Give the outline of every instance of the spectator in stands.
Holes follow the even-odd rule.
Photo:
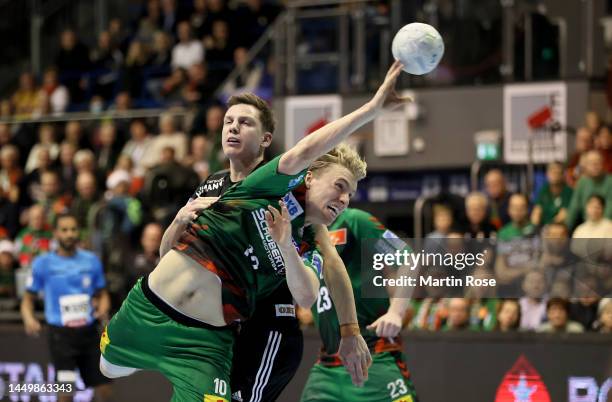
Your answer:
[[[123,56],[121,52],[112,41],[111,35],[109,31],[102,31],[98,36],[97,46],[91,50],[90,57],[93,69],[116,70],[122,64]]]
[[[50,155],[49,148],[45,147],[41,147],[38,153],[38,161],[37,165],[38,167],[24,177],[20,187],[24,194],[20,194],[19,203],[25,205],[29,205],[33,202],[36,202],[43,198],[42,191],[42,174],[52,168],[52,162]]]
[[[95,165],[95,156],[93,152],[89,149],[81,149],[75,153],[74,164],[79,174],[86,171],[95,174],[96,170]]]
[[[478,192],[472,192],[465,198],[465,211],[468,222],[466,234],[469,238],[480,239],[495,237],[496,233],[496,229],[490,222],[487,216],[488,200],[485,194]]]
[[[601,152],[604,164],[604,169],[608,174],[612,173],[612,128],[608,125],[602,125],[599,130],[596,137],[595,142],[595,148]]]
[[[148,62],[149,67],[154,68],[156,74],[165,73],[169,73],[170,63],[171,65],[172,50],[170,37],[163,31],[156,31],[153,36],[153,44],[150,58]]]
[[[178,24],[186,18],[182,14],[180,9],[177,5],[176,0],[161,0],[161,7],[162,11],[161,26],[162,29],[170,34],[174,34],[178,29]]]
[[[15,245],[9,240],[0,240],[0,298],[13,298],[16,296],[15,281],[15,262],[13,254]]]
[[[265,31],[273,22],[281,10],[276,5],[260,0],[249,0],[237,9],[237,19],[239,23],[235,25],[238,30],[238,35],[241,39],[241,46],[251,47],[254,43]]]
[[[522,285],[524,296],[520,298],[519,302],[521,309],[521,317],[520,328],[524,330],[534,330],[538,328],[541,323],[545,320],[547,298],[546,293],[547,287],[546,278],[541,271],[530,271],[525,276]]]
[[[212,173],[209,168],[210,148],[210,143],[207,138],[201,135],[192,136],[190,151],[186,158],[183,160],[183,164],[197,173],[201,181],[203,181]]]
[[[601,119],[598,113],[594,111],[590,110],[592,111],[588,111],[585,115],[585,127],[594,135],[596,134],[602,125]]]
[[[452,298],[448,300],[448,315],[444,329],[446,331],[450,330],[453,331],[470,329],[470,303],[468,299],[462,298]]]
[[[80,121],[76,120],[71,120],[66,123],[64,131],[64,141],[67,142],[72,143],[74,147],[78,150],[84,148],[89,148],[90,146],[88,140],[84,134],[84,131]]]
[[[41,189],[41,198],[36,202],[44,208],[46,215],[46,220],[49,224],[54,221],[56,215],[67,212],[71,200],[70,195],[61,193],[61,188],[58,173],[52,170],[48,170],[41,173],[40,179]]]
[[[156,267],[160,259],[159,250],[163,233],[162,227],[157,223],[149,223],[144,227],[140,241],[141,250],[140,250],[130,259],[131,263],[127,265],[127,273],[128,277],[127,284],[127,289],[131,288],[138,278],[148,274]]]
[[[189,19],[191,26],[192,30],[195,34],[195,36],[200,38],[204,36],[205,32],[205,28],[204,26],[207,21],[207,17],[208,13],[207,7],[206,0],[193,0],[193,10]]]
[[[46,219],[45,209],[40,205],[35,205],[30,207],[27,213],[28,224],[18,234],[15,241],[15,250],[18,260],[20,267],[29,267],[34,257],[51,249],[52,232],[50,223]]]
[[[600,302],[599,308],[598,331],[601,333],[612,334],[612,299],[608,298],[604,299]]]
[[[134,119],[130,124],[130,135],[131,139],[125,144],[121,153],[129,156],[134,164],[134,174],[140,177],[144,177],[146,170],[154,164],[152,160],[153,155],[150,150],[152,145],[153,139],[149,134],[146,125],[144,121],[140,119]]]
[[[119,71],[123,63],[123,55],[119,49],[113,45],[109,31],[103,31],[99,34],[97,46],[93,48],[90,54],[90,58],[94,74],[89,78],[94,80],[93,84],[94,92],[101,95],[107,101],[111,99],[113,91],[119,75]]]
[[[489,216],[491,224],[498,230],[500,229],[510,221],[510,218],[508,214],[508,207],[511,194],[507,191],[506,184],[506,180],[500,169],[492,169],[484,177],[486,192],[489,198]]]
[[[15,145],[7,144],[0,149],[0,195],[5,196],[12,200],[14,202],[18,202],[20,195],[20,190],[19,186],[23,177],[23,172],[19,164],[19,150]]]
[[[549,300],[546,306],[546,310],[548,322],[542,324],[537,328],[537,332],[560,333],[580,333],[584,332],[584,328],[580,323],[569,320],[569,302],[566,300],[558,298],[554,298]]]
[[[83,100],[84,90],[84,81],[81,75],[90,69],[89,50],[83,43],[79,42],[77,37],[74,31],[67,29],[61,33],[60,49],[56,57],[55,62],[56,67],[61,71],[64,77],[62,80],[67,86],[70,96],[70,100],[78,103]]]
[[[131,176],[125,170],[115,170],[108,177],[106,181],[106,187],[108,191],[108,199],[102,209],[100,224],[104,260],[108,266],[109,271],[123,272],[125,259],[129,252],[131,245],[130,240],[142,223],[143,211],[141,202],[130,194]],[[121,293],[124,288],[126,278],[122,277],[112,281],[114,286],[111,293]]]
[[[597,194],[592,194],[587,200],[585,209],[586,221],[577,227],[574,232],[572,238],[578,239],[612,238],[612,220],[611,220],[604,216],[604,211],[608,209],[606,207],[607,201],[603,197]],[[573,242],[577,244],[581,243],[584,244],[584,242]],[[607,199],[612,203],[612,198]]]
[[[25,172],[29,173],[39,167],[38,164],[39,158],[38,153],[44,148],[49,151],[49,155],[52,161],[56,160],[59,154],[59,146],[56,141],[55,134],[55,126],[46,123],[41,125],[38,131],[39,133],[39,142],[33,146],[29,153],[25,167]]]
[[[7,123],[0,123],[0,147],[4,147],[6,145],[12,144],[13,136],[11,129]]]
[[[175,123],[175,116],[169,113],[163,113],[159,119],[159,125],[160,133],[158,136],[154,137],[150,152],[152,153],[154,159],[150,162],[154,165],[158,163],[161,159],[162,150],[166,147],[170,147],[174,149],[176,160],[182,160],[187,154],[187,136],[183,133],[176,130]]]
[[[72,194],[74,191],[77,174],[76,169],[73,162],[75,153],[76,153],[77,149],[73,143],[69,142],[63,142],[60,146],[58,174],[59,173],[62,190],[62,193]]]
[[[596,194],[600,195],[605,200],[612,200],[612,174],[607,174],[603,168],[603,159],[600,152],[593,150],[585,153],[585,169],[584,176],[580,178],[577,184],[568,209],[568,215],[566,220],[566,224],[571,230],[580,221],[588,200],[591,195]],[[612,203],[608,203],[604,212],[604,216],[609,219],[612,219]]]
[[[260,63],[256,61],[249,66],[248,59],[248,50],[243,47],[239,47],[234,50],[234,59],[235,68],[241,69],[240,74],[234,79],[227,82],[223,89],[224,96],[228,98],[237,92],[257,92],[264,72],[264,66]]]
[[[492,286],[487,286],[473,285],[465,289],[464,296],[470,300],[470,310],[469,314],[470,328],[489,331],[495,327],[497,319],[497,313],[499,301],[496,297],[496,289]],[[487,268],[476,268],[471,274],[475,279],[480,280],[484,279],[489,280],[494,278],[492,272]]]
[[[188,71],[188,80],[183,90],[182,96],[185,104],[187,105],[198,104],[203,104],[209,102],[213,96],[217,83],[213,82],[208,78],[208,74],[206,66],[200,62],[191,66]]]
[[[114,123],[110,122],[103,122],[99,131],[99,145],[95,151],[97,163],[97,168],[104,176],[108,175],[115,165],[121,149],[121,145],[117,139],[117,132]]]
[[[542,251],[538,263],[538,269],[544,273],[547,283],[552,285],[559,281],[568,282],[572,281],[580,266],[578,258],[570,251],[569,232],[566,226],[562,223],[556,223],[552,222],[544,227],[542,233]]]
[[[6,119],[10,119],[13,115],[13,109],[11,101],[8,99],[1,99],[0,102],[0,118]]]
[[[203,123],[200,122],[197,116],[194,122],[194,127],[195,132],[203,132],[211,145],[209,161],[209,171],[212,173],[226,168],[228,161],[222,149],[222,137],[221,133],[225,111],[225,109],[220,105],[214,104],[209,106],[204,115],[205,118]],[[200,126],[204,129],[200,131]]]
[[[168,106],[173,106],[178,105],[182,106],[184,102],[183,97],[183,92],[187,82],[187,75],[185,70],[181,68],[174,69],[171,75],[161,81],[161,87],[157,88],[157,80],[150,81],[148,88],[153,97],[160,102],[164,102]]]
[[[206,0],[207,12],[207,16],[202,28],[201,32],[199,32],[199,37],[205,37],[211,35],[212,31],[212,26],[214,22],[218,20],[227,21],[234,19],[233,13],[228,9],[225,0]]]
[[[121,19],[116,17],[117,18],[112,18],[109,22],[108,29],[111,39],[111,47],[119,49],[123,54],[127,48],[128,33],[124,27]]]
[[[49,109],[52,114],[59,115],[63,113],[67,110],[70,103],[70,95],[67,88],[60,83],[57,74],[57,70],[55,67],[46,68],[43,78],[43,84],[41,90],[43,96],[46,96],[49,102]]]
[[[503,299],[498,306],[497,319],[497,323],[495,327],[495,331],[506,332],[511,332],[519,330],[521,319],[521,312],[520,305],[517,299]]]
[[[37,105],[38,90],[37,90],[34,78],[31,72],[22,72],[19,78],[19,87],[11,98],[12,107],[16,116],[19,117],[29,117],[32,113]]]
[[[582,174],[581,158],[582,158],[584,154],[593,148],[593,142],[594,134],[587,127],[582,127],[577,130],[575,142],[575,151],[571,156],[568,163],[566,173],[566,181],[569,186],[574,187]]]
[[[0,238],[14,238],[20,229],[19,217],[20,211],[20,206],[17,200],[13,199],[10,195],[0,192]]]
[[[560,223],[565,222],[567,215],[567,209],[570,203],[572,195],[572,190],[565,182],[563,175],[563,167],[561,163],[557,162],[552,162],[548,164],[546,172],[547,180],[538,193],[531,216],[531,223],[536,226],[545,225],[552,222]]]
[[[127,91],[132,97],[139,98],[142,94],[143,77],[144,71],[149,59],[145,46],[142,41],[137,40],[133,40],[130,44],[123,68],[122,73],[122,88]]]
[[[204,49],[201,42],[192,38],[190,23],[184,20],[177,25],[178,42],[174,47],[172,51],[172,57],[171,66],[175,69],[180,68],[187,69],[194,64],[204,62]]]
[[[495,271],[498,282],[500,294],[505,296],[518,291],[524,275],[536,267],[539,244],[537,240],[535,227],[529,222],[527,197],[523,194],[513,194],[510,199],[508,211],[512,221],[504,226],[498,233],[498,247],[495,265]]]
[[[223,80],[231,70],[233,66],[233,54],[235,46],[231,41],[228,22],[221,20],[217,20],[213,22],[211,35],[205,37],[203,41],[207,57],[207,63],[211,71],[209,75],[215,80]],[[214,67],[214,72],[212,71]]]
[[[147,0],[147,8],[146,15],[140,19],[137,33],[135,34],[136,39],[145,43],[149,43],[153,40],[153,36],[155,32],[159,30],[161,25],[161,12],[159,0]]]
[[[426,235],[428,239],[441,239],[447,237],[451,231],[453,224],[453,217],[452,210],[446,205],[439,204],[433,206],[433,219],[434,231]]]
[[[570,319],[581,324],[585,330],[589,331],[595,329],[598,313],[598,306],[601,299],[598,291],[599,287],[598,279],[594,276],[586,274],[580,274],[577,278],[574,284],[574,296],[569,305],[569,315]]]
[[[91,212],[96,210],[100,207],[99,194],[99,190],[97,186],[96,178],[91,172],[82,172],[77,176],[76,183],[76,195],[73,200],[70,207],[70,212],[75,216],[82,227],[81,236],[85,244],[89,244],[89,238],[93,223],[94,223],[94,217]]]

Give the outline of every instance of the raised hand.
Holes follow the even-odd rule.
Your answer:
[[[275,208],[270,205],[265,213],[265,218],[271,235],[275,242],[281,247],[292,247],[291,237],[292,235],[291,222],[289,213],[284,203],[280,200],[279,204],[281,208],[280,212]]]
[[[412,100],[410,97],[400,97],[395,88],[396,83],[399,76],[402,71],[403,67],[400,61],[395,61],[389,69],[383,82],[372,99],[371,98],[370,103],[377,113],[379,113],[385,110],[392,110]]]

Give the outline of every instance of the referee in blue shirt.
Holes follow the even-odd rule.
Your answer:
[[[58,244],[57,250],[40,255],[32,263],[32,277],[28,281],[27,290],[21,304],[21,312],[27,334],[37,336],[41,329],[41,325],[34,315],[34,301],[39,291],[44,293],[45,316],[48,326],[48,337],[51,359],[56,371],[56,382],[63,384],[70,383],[75,384],[78,369],[85,385],[94,388],[97,402],[111,399],[110,381],[99,372],[99,336],[96,320],[107,320],[110,307],[110,299],[107,291],[101,262],[93,253],[77,248],[79,237],[79,229],[76,217],[70,214],[59,214],[54,223],[54,237]],[[62,402],[73,400],[70,395],[62,394],[58,400]]]

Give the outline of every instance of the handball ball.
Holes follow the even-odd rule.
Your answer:
[[[430,25],[421,23],[412,23],[406,25],[399,30],[395,36],[392,43],[392,54],[396,60],[400,60],[404,67],[404,71],[411,74],[418,75],[426,74],[432,71],[439,63],[444,53],[444,44],[441,36],[435,28]]]

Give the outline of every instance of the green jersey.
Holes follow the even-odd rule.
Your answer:
[[[553,195],[550,188],[550,186],[547,182],[540,190],[534,203],[542,208],[542,216],[541,225],[543,226],[552,222],[554,218],[562,208],[568,208],[572,197],[572,189],[568,186],[564,184],[561,191],[558,195]]]
[[[375,242],[375,250],[386,253],[398,249],[403,249],[407,245],[392,232],[384,227],[374,216],[361,210],[348,208],[344,211],[329,228],[330,236],[347,269],[352,285],[356,306],[358,322],[362,333],[371,351],[375,353],[390,351],[401,350],[401,341],[399,337],[393,340],[378,338],[374,332],[366,330],[365,327],[387,312],[389,305],[389,299],[385,298],[375,299],[362,299],[361,294],[362,285],[361,272],[362,241],[370,241]],[[320,293],[317,302],[313,307],[313,316],[323,342],[323,348],[321,356],[321,363],[331,365],[341,364],[335,355],[338,349],[340,340],[340,326],[330,294],[321,275]]]
[[[279,200],[283,200],[290,214],[294,244],[304,259],[305,264],[318,274],[322,267],[322,260],[315,247],[314,232],[310,227],[305,227],[305,195],[306,189],[303,180],[305,170],[295,175],[286,175],[278,172],[279,156],[253,172],[242,181],[228,189],[217,202],[207,209],[202,211],[183,234],[175,248],[194,259],[221,279],[224,317],[228,324],[236,320],[243,320],[249,318],[254,310],[257,300],[267,296],[285,281],[285,264],[278,246],[272,238],[265,220],[265,212],[270,205],[279,209]]]

